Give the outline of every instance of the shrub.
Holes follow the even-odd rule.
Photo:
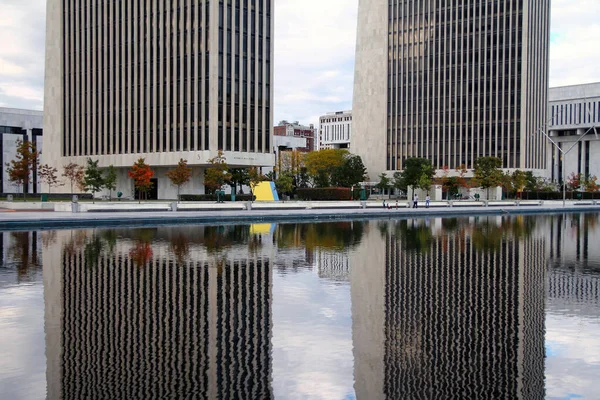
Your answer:
[[[315,200],[319,201],[338,200],[351,200],[351,188],[297,188],[297,194],[298,198],[302,200]]]
[[[196,194],[192,195],[188,194],[181,194],[181,201],[191,201],[195,202],[202,201],[209,201],[216,202],[218,197],[214,194]],[[247,195],[236,195],[236,201],[254,201],[254,196],[249,194]],[[231,201],[231,195],[226,194],[223,201]]]

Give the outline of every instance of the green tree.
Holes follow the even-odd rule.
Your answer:
[[[406,192],[407,188],[407,186],[405,183],[402,172],[395,172],[393,175],[392,181],[392,185],[395,189]]]
[[[528,184],[529,179],[528,176],[526,172],[521,170],[515,170],[512,175],[512,180],[513,186],[519,198],[523,196],[519,195],[524,191]]]
[[[280,173],[275,183],[276,188],[279,194],[284,194],[288,195],[292,193],[294,188],[293,181],[293,177],[288,173]]]
[[[154,175],[154,171],[151,169],[150,165],[146,164],[144,158],[139,158],[136,163],[134,163],[128,172],[129,177],[133,179],[135,188],[136,188],[139,194],[138,199],[139,203],[141,203],[142,195],[143,193],[146,200],[147,198],[147,194],[149,190],[153,187],[152,179]]]
[[[230,175],[230,179],[226,183],[230,185],[232,189],[232,193],[238,193],[237,191],[238,185],[240,189],[245,185],[249,185],[250,181],[249,172],[249,168],[234,168],[229,170]]]
[[[401,174],[403,184],[407,189],[408,187],[419,188],[426,190],[432,184],[435,171],[430,160],[421,158],[407,158],[404,164],[404,169]]]
[[[378,189],[383,193],[383,191],[389,189],[391,186],[391,179],[384,173],[383,173],[379,175],[379,182],[374,186]]]
[[[503,173],[501,169],[502,165],[502,160],[497,157],[481,157],[476,160],[475,167],[474,178],[478,186],[487,190],[487,196],[489,200],[489,188],[502,185]]]
[[[109,198],[111,202],[112,200],[112,193],[115,189],[116,191],[117,175],[116,170],[113,165],[110,165],[107,170],[104,179],[104,188],[108,190],[109,192]]]
[[[192,173],[192,169],[187,166],[187,160],[181,159],[180,160],[177,167],[168,171],[166,175],[170,180],[173,185],[177,187],[177,197],[178,203],[180,200],[180,190],[181,186],[185,185],[191,179]]]
[[[360,182],[364,182],[366,179],[366,168],[363,163],[361,157],[357,155],[353,155],[348,153],[345,157],[344,162],[338,167],[334,169],[331,175],[332,185],[339,187],[348,187],[357,186]]]
[[[92,193],[93,204],[95,201],[95,193],[100,192],[104,186],[104,180],[103,175],[101,171],[98,167],[98,160],[94,161],[90,158],[88,158],[87,163],[87,168],[85,169],[85,173],[83,181],[87,191]]]
[[[597,177],[589,175],[585,178],[584,185],[586,192],[589,192],[593,194],[591,198],[595,198],[595,193],[599,191],[600,189],[600,188],[597,181]]]
[[[6,164],[9,181],[14,184],[21,186],[23,193],[23,198],[26,202],[26,186],[31,183],[32,173],[38,169],[39,161],[39,153],[34,142],[17,140],[16,144],[17,146],[15,159]]]
[[[212,165],[205,170],[204,181],[205,188],[207,189],[207,193],[213,193],[221,188],[225,183],[231,179],[230,173],[228,172],[229,168],[224,155],[222,151],[219,150],[217,156],[207,161]]]

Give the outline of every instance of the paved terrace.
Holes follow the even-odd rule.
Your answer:
[[[418,209],[409,208],[406,201],[400,202],[397,209],[395,201],[390,201],[391,209],[384,209],[381,202],[368,202],[364,204],[350,201],[346,202],[314,202],[252,203],[250,210],[248,203],[180,203],[177,211],[172,211],[173,203],[107,203],[103,202],[78,204],[80,212],[41,210],[39,206],[46,203],[0,203],[0,230],[53,229],[128,226],[146,226],[192,224],[228,224],[264,222],[318,221],[364,219],[384,219],[469,216],[480,215],[534,214],[547,214],[583,212],[600,212],[600,203],[590,201],[569,201],[564,208],[562,201],[523,201],[519,203],[513,201],[491,202],[487,205],[483,202],[433,202],[429,209],[420,204]],[[71,203],[63,203],[62,209],[71,208]],[[18,210],[9,206],[17,205],[25,209]]]

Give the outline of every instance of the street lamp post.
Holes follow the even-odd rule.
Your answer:
[[[598,133],[595,126],[593,126],[584,132],[581,136],[569,149],[565,151],[561,148],[559,144],[554,141],[551,137],[544,129],[540,128],[539,130],[557,149],[561,153],[562,157],[562,167],[563,183],[562,181],[563,189],[563,207],[566,207],[566,156],[578,143],[582,141],[589,132],[593,131],[598,139]]]

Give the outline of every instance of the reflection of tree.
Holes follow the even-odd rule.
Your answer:
[[[499,227],[496,223],[493,222],[487,221],[477,223],[473,226],[472,235],[471,233],[472,242],[476,249],[480,250],[489,251],[499,250],[502,246],[504,235],[504,230],[502,226]]]
[[[86,242],[84,250],[84,255],[85,265],[90,268],[95,268],[98,266],[101,255],[104,248],[104,243],[102,238],[98,235],[94,233],[90,239]]]
[[[71,231],[71,236],[69,240],[65,243],[63,247],[63,251],[66,256],[72,256],[74,255],[83,248],[87,240],[88,235],[86,231],[80,230],[75,231]]]
[[[228,249],[234,244],[238,244],[247,243],[250,236],[250,226],[246,225],[241,226],[208,226],[204,227],[204,244],[209,253],[217,253],[223,250]]]
[[[57,231],[56,230],[52,230],[50,231],[45,231],[41,233],[42,243],[43,247],[46,249],[55,244],[56,242],[57,235]]]
[[[138,241],[129,251],[129,256],[131,260],[134,265],[140,268],[144,266],[149,262],[153,255],[152,245],[148,242]]]
[[[276,242],[280,248],[305,248],[309,251],[319,248],[340,250],[355,246],[361,242],[364,231],[364,222],[360,221],[342,222],[303,224],[279,224],[276,231]]]
[[[41,261],[38,253],[37,244],[37,232],[11,232],[12,243],[8,251],[9,258],[16,264],[17,273],[19,280],[27,276],[31,271],[41,267]]]
[[[113,253],[115,248],[118,236],[117,231],[113,229],[109,229],[102,232],[102,237],[105,241],[108,246],[108,249],[111,254]]]
[[[396,222],[395,227],[396,235],[402,242],[405,250],[408,250],[420,252],[428,252],[430,249],[433,242],[433,234],[430,226],[424,224],[422,220],[417,221],[413,220],[401,220]]]
[[[190,241],[188,237],[182,233],[179,233],[172,237],[170,241],[170,245],[171,251],[175,257],[177,263],[181,265],[187,259],[189,255],[190,245]]]

